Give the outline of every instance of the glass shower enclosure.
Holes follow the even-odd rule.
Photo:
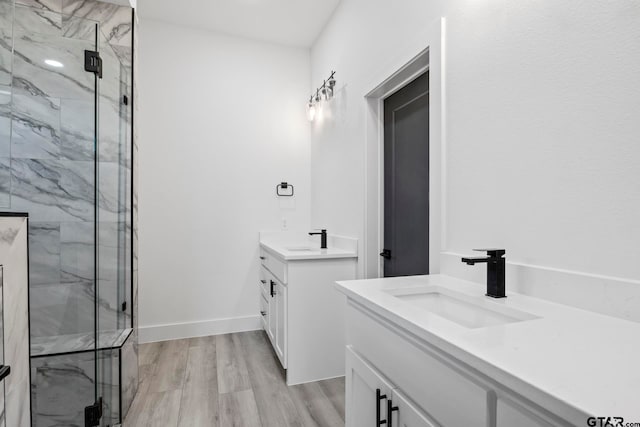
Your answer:
[[[32,414],[32,426],[112,426],[121,422],[137,388],[137,336],[133,328],[133,173],[132,107],[133,51],[133,16],[131,8],[90,0],[0,0],[0,210],[30,213],[30,311]]]

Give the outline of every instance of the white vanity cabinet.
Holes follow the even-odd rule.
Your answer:
[[[272,309],[274,322],[271,326],[275,337],[273,341],[274,348],[284,368],[287,368],[287,353],[286,349],[287,331],[287,288],[276,280],[273,284]]]
[[[318,248],[287,250],[288,244],[268,244],[261,241],[260,256],[261,263],[258,283],[262,324],[282,365],[286,369],[287,384],[292,385],[343,376],[345,371],[345,297],[335,289],[334,284],[336,280],[350,280],[356,277],[357,260],[356,243],[353,250],[331,249],[322,251]]]
[[[270,330],[270,309],[269,286],[269,275],[268,271],[262,265],[260,269],[259,280],[258,284],[260,299],[259,297],[260,305],[261,323],[264,329],[271,339]]]
[[[425,415],[387,379],[358,355],[351,347],[347,347],[346,394],[347,415],[346,426],[367,427],[377,425],[387,425],[391,413],[391,426],[418,427],[435,427],[436,425]]]
[[[287,369],[287,355],[286,350],[287,325],[286,320],[287,312],[286,308],[287,304],[287,287],[281,282],[262,264],[261,269],[259,282],[260,294],[260,306],[263,326],[283,367]]]
[[[514,426],[523,427],[553,427],[553,424],[541,418],[531,410],[525,408],[525,406],[499,398],[498,397],[497,404],[496,423],[497,427],[510,427]]]
[[[517,394],[468,367],[375,313],[350,301],[347,307],[347,326],[346,427],[365,427],[375,425],[411,427],[454,427],[463,426],[486,427],[543,427],[572,425],[538,408],[532,403],[520,398]],[[382,398],[377,395],[379,389]]]
[[[486,298],[485,286],[449,276],[437,274],[337,282],[336,288],[347,297],[346,316],[347,344],[347,427],[372,426],[374,422],[383,422],[385,427],[463,427],[563,427],[588,425],[590,417],[623,417],[625,421],[640,419],[638,362],[640,327],[637,323],[593,313],[512,292],[505,299]],[[380,388],[388,401],[382,403],[380,419],[375,419],[379,407],[375,392]],[[611,352],[612,347],[626,350]],[[594,347],[593,342],[607,344]]]
[[[391,423],[388,425],[403,427],[436,427],[436,424],[429,419],[408,397],[404,396],[401,390],[393,390],[391,403],[392,407],[391,414]]]
[[[346,413],[346,426],[361,426],[365,427],[379,425],[382,420],[386,420],[387,416],[386,400],[392,393],[393,385],[380,373],[357,355],[351,347],[347,347],[346,358],[346,405],[349,409]]]

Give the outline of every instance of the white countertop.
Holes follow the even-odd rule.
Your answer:
[[[278,257],[286,261],[293,260],[331,259],[340,258],[356,258],[358,254],[353,251],[332,247],[325,249],[316,248],[312,246],[298,245],[285,246],[272,243],[267,243],[261,242],[259,246],[271,252]],[[303,250],[295,250],[297,249],[305,249]]]
[[[328,235],[328,249],[320,249],[320,239],[311,237],[305,232],[260,232],[260,247],[270,252],[277,257],[285,261],[298,260],[330,259],[345,258],[357,258],[357,239],[346,237],[332,235]]]
[[[528,313],[540,318],[476,329],[467,328],[393,296],[385,291],[392,289],[436,285],[475,297],[484,296],[485,286],[441,275],[434,275],[338,282],[337,288],[350,298],[424,339],[452,356],[552,411],[568,407],[573,410],[557,414],[574,418],[568,420],[579,425],[586,425],[586,419],[578,413],[596,416],[622,416],[626,422],[640,422],[640,324],[594,313],[510,292],[507,284],[507,298],[496,300],[485,297],[488,304],[496,304]]]

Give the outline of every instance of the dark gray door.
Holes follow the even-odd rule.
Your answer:
[[[429,77],[427,72],[416,79],[384,101],[384,251],[384,276],[388,277],[425,274],[429,274]]]

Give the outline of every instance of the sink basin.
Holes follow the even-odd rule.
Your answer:
[[[387,290],[386,292],[407,303],[430,312],[469,329],[474,329],[525,321],[540,318],[531,314],[507,307],[490,300],[486,297],[478,297],[464,294],[439,286],[424,286],[411,288]]]
[[[287,247],[285,248],[287,251],[302,252],[309,252],[314,251],[317,249],[310,247]]]

